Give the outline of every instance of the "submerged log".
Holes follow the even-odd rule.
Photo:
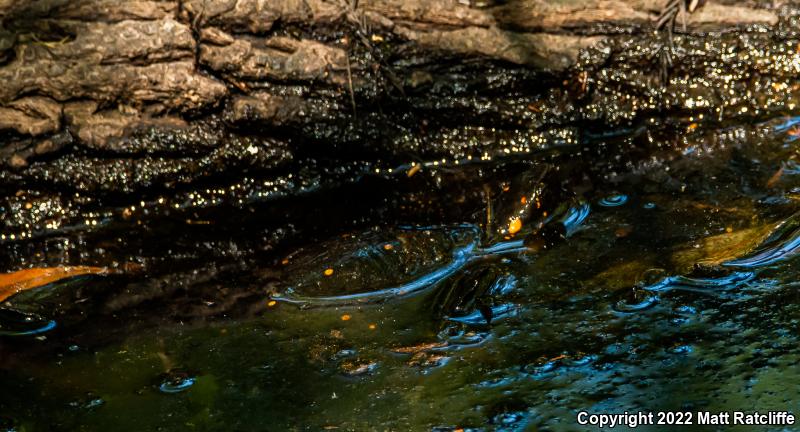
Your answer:
[[[525,154],[580,141],[587,127],[630,127],[659,118],[668,110],[674,117],[719,122],[738,117],[756,118],[793,112],[800,103],[800,50],[798,30],[800,2],[717,0],[687,17],[687,30],[677,29],[672,82],[663,87],[658,80],[658,55],[668,41],[651,29],[662,5],[660,0],[434,0],[0,0],[0,184],[8,196],[1,202],[2,242],[39,236],[98,219],[123,220],[165,195],[197,207],[288,194],[361,177],[366,172],[394,172],[390,169],[414,159],[447,161],[510,154]],[[224,197],[212,193],[219,188],[234,190]]]

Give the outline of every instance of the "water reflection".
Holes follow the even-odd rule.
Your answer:
[[[188,255],[213,249],[221,261],[190,261],[189,269],[101,286],[87,279],[51,297],[52,307],[31,308],[42,315],[0,314],[0,327],[33,337],[1,337],[4,391],[0,407],[14,414],[13,428],[54,420],[41,430],[108,430],[134,412],[141,430],[262,430],[267,417],[274,429],[353,430],[574,430],[575,411],[796,410],[800,394],[791,383],[799,382],[797,323],[798,215],[790,194],[799,178],[786,175],[779,186],[767,185],[776,167],[793,156],[782,135],[756,138],[737,129],[719,134],[719,142],[688,142],[694,153],[668,146],[651,157],[603,164],[608,147],[599,145],[592,167],[567,154],[557,166],[580,165],[569,175],[550,169],[543,178],[537,170],[519,184],[484,165],[453,174],[431,165],[402,181],[425,182],[424,189],[385,194],[385,210],[332,229],[277,250],[259,250],[260,240],[230,240],[237,248],[219,248],[227,239],[182,250]],[[584,197],[606,197],[607,202],[627,204],[608,209]],[[507,220],[521,214],[519,230],[511,234]],[[437,196],[436,181],[455,185]],[[36,333],[50,325],[58,321],[58,331]],[[15,307],[36,304],[17,297]],[[184,370],[162,362],[165,355]],[[273,304],[266,294],[281,294]]]

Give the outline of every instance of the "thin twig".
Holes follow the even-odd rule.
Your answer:
[[[355,99],[353,86],[351,69],[350,65],[349,52],[348,52],[346,64],[347,75],[348,79],[348,84],[350,96],[353,112],[354,118],[357,117],[356,103]]]

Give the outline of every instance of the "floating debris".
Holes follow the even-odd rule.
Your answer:
[[[14,295],[24,291],[40,287],[65,279],[83,275],[105,275],[109,273],[109,269],[102,267],[74,266],[68,266],[66,267],[38,268],[26,269],[11,273],[0,274],[0,302],[1,302]]]
[[[395,353],[402,354],[411,354],[434,349],[443,348],[447,346],[447,343],[443,342],[431,342],[427,343],[422,343],[417,345],[400,347],[394,348],[391,351]]]
[[[348,361],[344,361],[340,366],[341,372],[347,376],[353,377],[365,375],[374,372],[378,367],[378,362],[368,362]]]

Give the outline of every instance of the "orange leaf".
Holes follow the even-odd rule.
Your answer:
[[[64,267],[42,268],[35,268],[22,270],[12,273],[0,274],[0,302],[4,301],[8,298],[23,291],[39,287],[64,279],[82,275],[91,274],[105,275],[110,271],[106,268],[102,267],[76,266],[66,266]]]

